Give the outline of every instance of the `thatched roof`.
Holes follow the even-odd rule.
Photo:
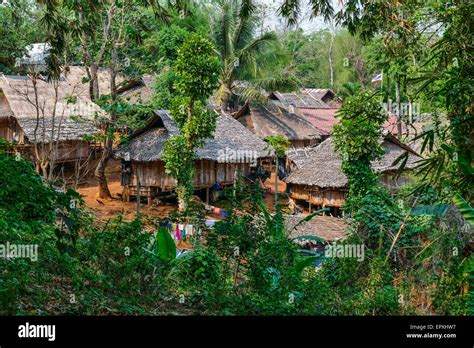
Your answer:
[[[320,215],[313,217],[310,221],[304,222],[294,229],[292,228],[304,218],[304,216],[297,216],[289,215],[284,217],[288,232],[290,231],[290,238],[294,238],[304,236],[315,236],[323,239],[328,242],[331,242],[343,239],[346,235],[346,227],[344,219],[330,216],[324,216]]]
[[[153,86],[155,79],[155,75],[145,75],[140,78],[127,78],[120,74],[116,78],[116,82],[119,96],[125,99],[129,103],[144,103],[151,99]],[[83,83],[87,77],[87,72],[85,66],[68,66],[64,75],[69,84],[75,87],[79,95],[89,98],[89,83]],[[110,95],[110,74],[107,68],[101,68],[98,72],[99,93],[102,95]]]
[[[89,98],[89,84],[87,80],[88,75],[84,66],[69,66],[65,68],[64,77],[68,83],[75,88],[76,94],[81,96],[85,98]],[[99,93],[105,95],[110,94],[110,75],[109,71],[105,68],[100,68],[98,71],[98,77]],[[117,86],[124,81],[124,78],[119,74],[116,79]]]
[[[25,118],[20,118],[16,120],[23,130],[28,139],[32,143],[38,142],[41,143],[49,143],[52,139],[55,141],[66,141],[83,140],[84,135],[89,135],[97,133],[99,131],[89,124],[69,118],[58,119],[53,123],[51,118],[45,118],[44,124],[42,118],[38,123],[37,119]],[[38,124],[38,128],[35,136],[35,129]]]
[[[147,102],[151,99],[153,91],[153,85],[155,81],[155,75],[144,75],[139,81],[136,85],[129,89],[127,89],[120,93],[120,96],[126,100],[129,103],[135,104]]]
[[[35,92],[32,79],[26,76],[10,76],[0,75],[0,89],[4,96],[2,109],[6,109],[10,111],[0,115],[0,118],[14,117],[24,132],[29,141],[33,142],[35,138],[34,130],[36,126],[39,111],[40,124],[35,139],[43,139],[44,130],[44,141],[50,141],[51,131],[54,125],[54,140],[81,140],[84,135],[98,132],[93,126],[94,121],[105,115],[104,111],[97,105],[77,94],[75,89],[65,79],[59,80],[57,90],[53,84],[37,78],[37,94],[38,102],[35,101]]]
[[[283,104],[290,105],[300,108],[327,108],[334,107],[338,106],[338,102],[335,102],[335,95],[333,91],[329,89],[320,89],[309,88],[300,90],[302,91],[286,93],[276,92],[271,93],[270,98],[275,100]]]
[[[196,150],[197,157],[200,159],[214,160],[219,162],[234,163],[244,161],[250,161],[255,159],[269,156],[266,143],[257,137],[243,126],[236,120],[229,116],[221,113],[218,117],[216,128],[213,139],[208,139],[203,147]],[[164,146],[169,137],[179,133],[168,111],[156,111],[156,115],[149,120],[146,126],[136,131],[130,138],[128,144],[119,147],[115,156],[121,158],[128,152],[131,160],[138,161],[156,161],[162,158]],[[232,151],[236,152],[234,155]]]
[[[301,168],[308,159],[312,157],[313,153],[317,151],[316,148],[317,148],[319,144],[316,145],[299,148],[289,148],[287,152],[286,153],[288,158],[297,168]]]
[[[284,106],[272,104],[271,105],[251,106],[247,103],[235,116],[242,124],[258,136],[263,139],[269,136],[280,134],[284,135],[290,140],[304,140],[321,139],[321,132],[308,121],[297,110],[291,110]]]
[[[328,138],[312,150],[306,161],[299,162],[301,166],[293,172],[286,178],[286,182],[301,185],[305,185],[316,186],[322,188],[342,188],[346,187],[348,182],[347,178],[341,169],[342,161],[338,153],[335,152],[333,145],[332,138]],[[407,150],[409,154],[405,169],[413,169],[420,158],[416,153],[407,146],[401,143],[395,138],[388,133],[381,142],[386,152],[381,159],[372,163],[373,170],[378,173],[383,173],[394,172],[398,169],[398,165],[394,166],[393,162]]]

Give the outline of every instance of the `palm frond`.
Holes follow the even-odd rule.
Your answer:
[[[334,8],[332,7],[331,0],[311,0],[310,2],[312,10],[312,17],[321,16],[325,19],[325,21],[329,22],[332,18],[334,14]]]
[[[299,17],[301,13],[300,2],[300,0],[285,0],[279,9],[279,14],[288,19],[288,25],[292,25],[296,24]]]
[[[253,0],[242,0],[240,11],[240,13],[239,15],[241,19],[250,17],[255,11],[256,10],[256,6]]]
[[[248,43],[239,51],[238,56],[241,61],[245,61],[246,57],[250,57],[254,54],[262,51],[266,47],[270,44],[277,42],[277,35],[273,32],[268,32],[259,37],[254,39]]]

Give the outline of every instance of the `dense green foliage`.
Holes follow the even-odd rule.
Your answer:
[[[22,0],[12,2],[11,6],[0,5],[0,47],[2,47],[0,54],[0,72],[7,73],[15,72],[17,59],[21,58],[24,55],[26,46],[35,42],[42,42],[45,38],[39,27],[30,24],[37,22],[40,12],[27,1]]]
[[[371,167],[371,162],[380,158],[383,154],[383,148],[381,144],[382,130],[382,125],[388,116],[384,113],[376,96],[368,92],[363,92],[358,95],[346,99],[342,107],[337,114],[339,123],[334,126],[332,134],[335,150],[339,153],[342,158],[342,169],[348,178],[349,194],[350,199],[347,204],[351,206],[358,203],[353,201],[362,197],[377,187],[378,183],[377,178]]]
[[[175,121],[180,133],[169,139],[164,148],[163,159],[166,164],[166,172],[177,179],[177,192],[181,210],[185,209],[193,190],[194,161],[195,157],[194,149],[203,146],[206,138],[211,137],[216,127],[217,114],[207,108],[207,99],[217,86],[218,80],[219,61],[210,42],[198,34],[190,34],[177,51],[177,58],[173,68],[176,78],[173,86],[176,91],[177,95],[172,98],[170,110],[171,116]]]
[[[27,162],[0,154],[1,177],[10,183],[12,189],[3,187],[0,196],[3,202],[22,183],[27,183],[32,190],[1,206],[2,243],[39,244],[37,261],[21,258],[1,259],[0,296],[2,314],[158,314],[289,315],[297,314],[318,315],[373,315],[426,314],[420,295],[433,300],[430,310],[435,313],[460,315],[467,313],[467,295],[463,289],[471,282],[472,262],[461,262],[463,255],[452,256],[452,247],[461,247],[461,242],[454,237],[457,233],[455,227],[444,232],[434,227],[435,219],[416,217],[408,227],[397,251],[398,257],[386,263],[383,258],[390,242],[379,245],[379,223],[388,229],[397,228],[406,209],[390,206],[390,200],[381,201],[379,196],[364,199],[364,207],[355,218],[357,223],[366,226],[367,234],[356,232],[345,243],[364,243],[367,248],[363,262],[353,258],[326,258],[317,271],[289,238],[280,209],[270,215],[258,197],[259,189],[253,186],[240,186],[235,195],[228,196],[230,213],[226,220],[216,224],[215,229],[205,229],[194,250],[176,258],[164,256],[167,252],[162,242],[170,237],[146,219],[124,222],[120,216],[98,226],[85,211],[80,202],[72,209],[69,202],[78,196],[71,192],[66,194],[57,192],[35,174]],[[57,233],[61,216],[74,220],[73,229],[65,228],[65,236],[77,235],[74,241],[67,240],[68,249],[57,242],[65,237]],[[38,208],[34,214],[20,212],[20,208],[33,203]],[[412,243],[422,237],[434,241],[427,246]]]

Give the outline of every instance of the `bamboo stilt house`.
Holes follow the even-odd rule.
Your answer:
[[[49,165],[78,162],[90,159],[98,151],[96,143],[85,139],[85,137],[97,134],[99,130],[94,126],[94,121],[100,117],[103,117],[104,113],[96,104],[77,95],[73,86],[62,79],[54,82],[48,82],[40,76],[35,77],[27,76],[6,76],[0,73],[0,137],[14,146],[15,150],[24,154],[28,158],[36,162],[40,161]]]
[[[338,215],[340,208],[344,205],[347,193],[348,179],[342,171],[342,160],[335,151],[332,142],[332,138],[328,138],[316,147],[310,149],[305,153],[309,156],[302,160],[301,154],[289,158],[295,162],[297,167],[285,180],[289,188],[291,198],[298,200],[308,202],[310,211],[326,207],[333,208],[333,214]],[[398,167],[393,165],[394,161],[405,152],[409,152],[405,170],[410,170],[414,168],[415,162],[421,158],[411,148],[403,144],[392,135],[388,134],[381,141],[386,152],[381,159],[372,163],[372,167],[376,173],[381,174],[381,182],[391,190],[395,190],[402,185],[406,183],[408,179],[405,175],[395,178]]]
[[[115,153],[115,157],[121,159],[124,164],[123,184],[125,196],[137,196],[138,190],[141,197],[147,197],[150,204],[152,199],[173,190],[176,185],[176,180],[165,173],[165,163],[162,159],[164,147],[167,140],[179,132],[168,111],[156,111],[156,115],[150,119],[144,127],[134,132],[129,138],[127,144],[120,146]],[[220,114],[218,118],[214,138],[207,140],[204,147],[196,150],[194,186],[197,189],[209,188],[216,184],[224,185],[233,184],[239,173],[243,175],[249,174],[252,166],[256,165],[259,160],[269,156],[266,143],[248,130],[237,121],[228,115]]]

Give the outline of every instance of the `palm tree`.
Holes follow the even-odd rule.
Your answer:
[[[362,88],[362,86],[357,82],[352,82],[348,81],[343,83],[339,91],[338,92],[338,96],[344,99],[348,97],[353,96],[359,93]]]
[[[260,97],[258,90],[262,88],[275,89],[282,85],[288,86],[290,78],[268,74],[268,67],[272,66],[278,59],[283,57],[283,50],[279,49],[277,34],[273,32],[268,32],[256,37],[255,33],[258,23],[258,18],[255,13],[255,6],[251,1],[231,0],[219,0],[217,4],[217,19],[214,24],[214,39],[221,58],[222,66],[220,85],[215,95],[215,99],[219,102],[223,111],[227,109],[228,103],[237,86],[235,82],[239,80],[247,82],[238,85],[241,94],[247,99],[254,99]]]

